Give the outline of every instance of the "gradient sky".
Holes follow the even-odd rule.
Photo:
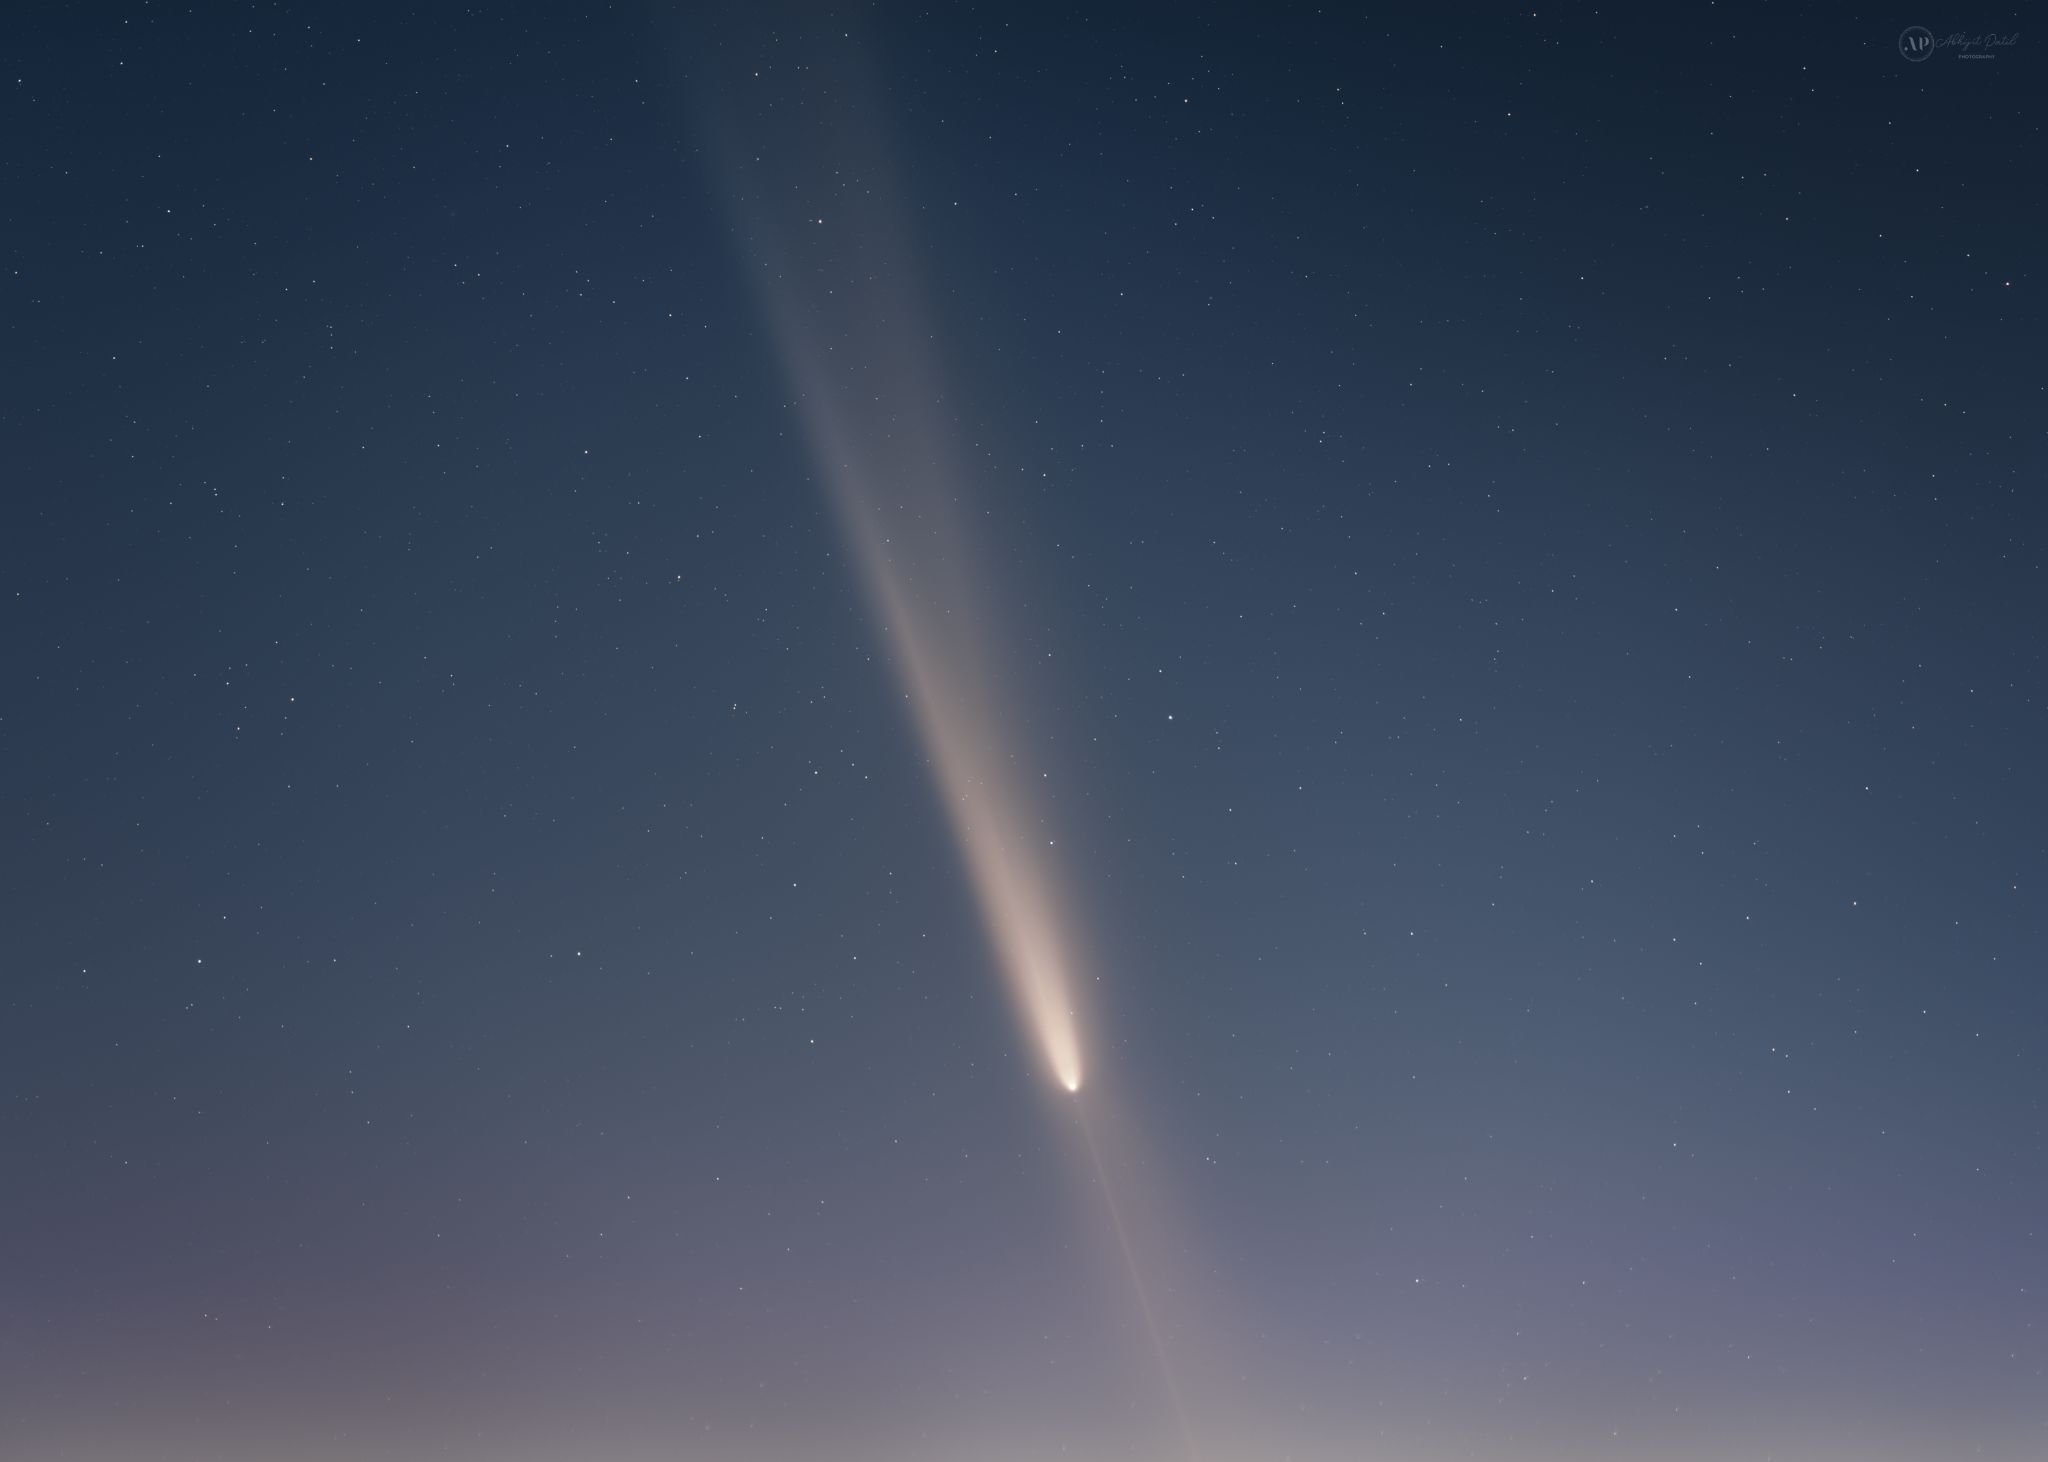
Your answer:
[[[2045,37],[2004,9],[1879,14],[1695,4],[1673,8],[771,7],[47,7],[9,30],[0,287],[0,810],[0,1456],[34,1462],[1185,1462],[1169,1377],[1202,1462],[1876,1462],[2048,1456],[2048,713]],[[989,699],[970,751],[1014,782],[1061,891],[1090,1083],[1062,1093],[1012,1005],[891,631],[833,502],[834,445],[927,556],[933,504],[967,524],[974,555],[919,558],[918,598]],[[1901,54],[1908,24],[2015,43]]]

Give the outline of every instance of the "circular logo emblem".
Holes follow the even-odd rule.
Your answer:
[[[1908,61],[1917,62],[1929,59],[1934,52],[1934,38],[1927,28],[1920,26],[1910,26],[1901,33],[1898,42],[1898,49],[1901,56]]]

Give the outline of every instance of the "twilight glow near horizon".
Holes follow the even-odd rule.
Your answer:
[[[1972,42],[1914,46],[1896,18],[1805,6],[906,5],[884,0],[552,6],[196,6],[109,0],[10,17],[0,410],[0,1460],[57,1462],[2041,1462],[2048,1446],[2048,515],[2044,515],[2048,44],[2004,12],[1904,17]]]

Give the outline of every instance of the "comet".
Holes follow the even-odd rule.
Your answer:
[[[725,93],[728,109],[710,118],[750,265],[809,451],[929,766],[1005,991],[1045,1077],[1074,1100],[1071,1107],[1182,1445],[1191,1460],[1198,1451],[1163,1329],[1083,1091],[1088,1072],[1077,1000],[1082,962],[1029,727],[1014,620],[998,591],[1001,563],[984,537],[989,514],[972,510],[983,489],[960,447],[961,431],[939,362],[906,228],[862,68],[841,54],[839,64],[806,64],[804,89],[758,99],[743,85]]]
[[[1072,956],[1041,818],[1027,804],[1017,748],[1007,744],[997,696],[985,670],[995,657],[977,634],[960,626],[984,619],[965,604],[948,607],[919,593],[922,566],[879,526],[890,517],[855,473],[834,474],[833,497],[870,595],[894,644],[898,669],[1010,996],[1051,1077],[1069,1093],[1080,1092],[1084,1071],[1072,990]],[[956,568],[973,562],[968,544],[943,529],[943,476],[917,484],[933,526],[925,547]]]
[[[889,451],[861,430],[847,382],[833,379],[815,342],[797,327],[798,302],[779,293],[773,305],[786,362],[801,386],[802,416],[854,565],[883,632],[1011,1001],[1053,1081],[1071,1094],[1083,1087],[1084,1065],[1074,998],[1074,956],[1043,814],[1033,807],[1025,782],[1026,759],[1008,732],[1017,723],[991,670],[1005,659],[979,586],[990,576],[976,568],[980,550],[958,519],[958,471],[943,459],[944,446],[929,439],[907,454]]]
[[[778,354],[795,391],[798,416],[869,608],[905,697],[1010,1002],[1051,1080],[1068,1094],[1081,1091],[1086,1068],[1076,1004],[1076,945],[1032,758],[1016,731],[1027,720],[1001,667],[1020,663],[994,598],[995,566],[966,509],[973,477],[963,460],[912,272],[882,148],[868,138],[870,106],[833,107],[829,118],[795,118],[796,136],[779,136],[792,120],[778,116],[748,129],[748,147],[725,146],[725,163]],[[837,82],[857,92],[859,73],[847,72]]]

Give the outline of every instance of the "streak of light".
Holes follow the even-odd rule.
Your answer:
[[[892,201],[886,152],[857,104],[841,120],[800,135],[788,154],[850,152],[836,171],[875,180],[835,210],[845,223],[834,231],[793,227],[788,208],[773,210],[735,148],[729,163],[744,223],[758,253],[757,277],[783,365],[796,388],[799,417],[874,617],[882,627],[1008,993],[1048,1072],[1063,1090],[1078,1093],[1084,1081],[1083,1047],[1076,1011],[1073,923],[1063,904],[1032,748],[1018,735],[1021,657],[1005,630],[986,555],[971,526],[971,473],[964,469],[918,290],[901,206]]]
[[[1177,1376],[1123,1217],[1084,1102],[1076,1100],[1077,1116],[1093,1169],[1151,1346],[1162,1384],[1188,1462],[1197,1462],[1198,1451]]]

